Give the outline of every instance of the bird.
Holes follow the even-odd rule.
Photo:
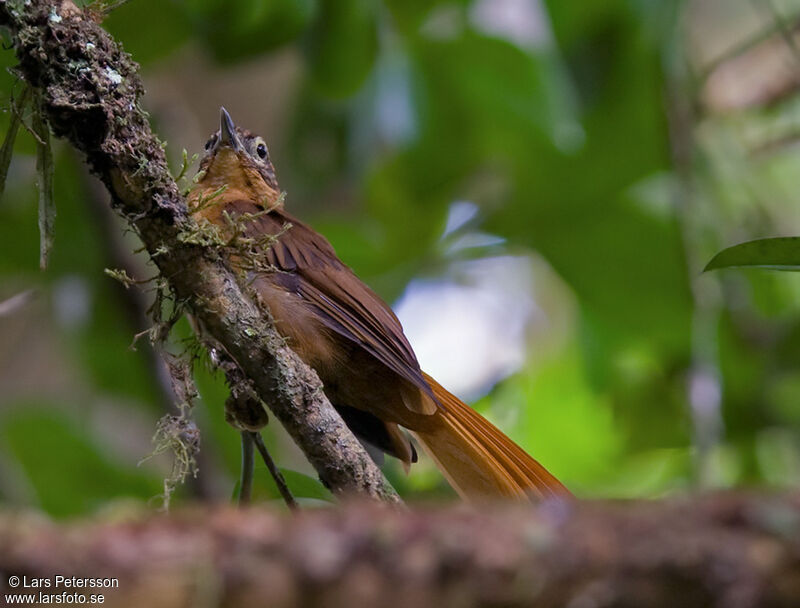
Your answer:
[[[553,474],[482,416],[423,371],[396,315],[337,255],[330,241],[285,209],[285,198],[280,189],[265,139],[236,125],[222,106],[219,127],[209,138],[186,203],[197,223],[214,229],[221,242],[239,244],[230,248],[230,264],[241,272],[261,304],[267,308],[277,329],[297,355],[318,374],[327,398],[353,433],[368,447],[399,459],[407,471],[419,459],[414,440],[423,447],[458,494],[467,501],[502,499],[539,500],[571,497],[571,493]]]

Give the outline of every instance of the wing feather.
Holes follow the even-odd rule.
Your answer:
[[[415,355],[403,332],[401,324],[391,309],[344,264],[340,261],[328,240],[282,209],[276,209],[266,213],[260,212],[252,202],[237,201],[228,205],[229,212],[253,214],[244,228],[245,234],[258,238],[267,235],[278,235],[263,254],[277,272],[290,273],[300,279],[295,281],[280,281],[284,285],[291,284],[294,292],[315,308],[322,323],[332,331],[361,347],[388,368],[427,394],[430,400],[402,399],[411,409],[421,409],[420,413],[430,414],[435,411],[437,400],[424,378]]]

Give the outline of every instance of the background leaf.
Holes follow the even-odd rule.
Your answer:
[[[743,243],[727,248],[716,254],[705,267],[704,271],[735,267],[753,267],[783,270],[800,270],[800,237],[777,237],[756,240]]]

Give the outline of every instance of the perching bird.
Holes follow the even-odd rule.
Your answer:
[[[356,437],[401,460],[407,469],[418,457],[406,428],[423,446],[458,493],[465,498],[538,498],[570,495],[567,489],[546,469],[489,422],[422,371],[400,323],[390,308],[345,265],[325,238],[286,211],[265,141],[261,137],[236,127],[223,107],[218,131],[209,138],[196,181],[188,200],[196,220],[213,224],[228,239],[235,237],[244,245],[230,256],[232,264],[248,274],[248,280],[273,317],[277,328],[300,358],[318,373],[327,396]]]

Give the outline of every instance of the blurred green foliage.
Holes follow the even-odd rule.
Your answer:
[[[165,108],[158,87],[205,61],[229,73],[289,55],[294,60],[290,92],[280,110],[286,120],[270,145],[292,208],[330,238],[342,258],[390,302],[415,278],[442,279],[455,261],[508,252],[542,260],[563,288],[534,296],[538,304],[566,321],[552,324],[543,345],[532,339],[527,363],[475,404],[582,496],[656,496],[693,487],[751,483],[795,485],[800,481],[800,282],[794,277],[735,272],[701,275],[702,267],[721,246],[764,235],[800,232],[800,214],[793,214],[796,196],[786,185],[800,167],[790,147],[752,161],[740,135],[749,128],[774,133],[775,116],[798,116],[787,105],[722,114],[700,109],[685,23],[708,18],[686,3],[631,0],[531,3],[504,1],[503,6],[527,6],[528,30],[497,26],[488,16],[493,3],[480,0],[304,0],[180,1],[134,0],[115,10],[104,24],[141,65],[154,98],[153,122],[159,128],[196,110],[207,113],[205,96],[187,96],[177,108]],[[0,300],[32,286],[40,296],[35,307],[0,320],[0,368],[19,355],[33,372],[27,383],[8,373],[0,399],[0,496],[9,502],[32,503],[57,516],[87,512],[114,498],[148,499],[158,493],[166,464],[152,461],[135,468],[164,405],[143,342],[135,352],[127,348],[134,334],[147,328],[124,312],[131,297],[102,272],[114,264],[108,232],[79,159],[65,147],[56,148],[56,240],[48,271],[39,273],[32,140],[21,130],[0,211]],[[194,415],[202,432],[206,493],[223,500],[232,494],[239,462],[238,435],[223,421],[224,383],[200,364],[197,380],[201,396]],[[447,250],[440,240],[452,202],[472,200],[480,209],[473,228],[502,238],[500,248]],[[389,478],[410,498],[453,495],[429,466],[415,466],[410,477],[388,464]],[[315,480],[292,470],[287,480],[300,497],[327,500],[328,495]],[[309,471],[272,427],[266,437],[280,464]],[[64,369],[38,368],[36,341],[45,341]],[[0,69],[4,108],[19,85]],[[257,497],[278,496],[263,471],[259,471]],[[106,424],[87,424],[110,403],[115,414]],[[22,318],[37,330],[21,337],[11,329]],[[267,99],[235,99],[236,104],[260,107]],[[3,67],[14,66],[13,52],[0,52]],[[183,323],[176,333],[176,347],[190,332]],[[63,307],[76,288],[78,303]],[[729,27],[712,19],[704,27]]]

